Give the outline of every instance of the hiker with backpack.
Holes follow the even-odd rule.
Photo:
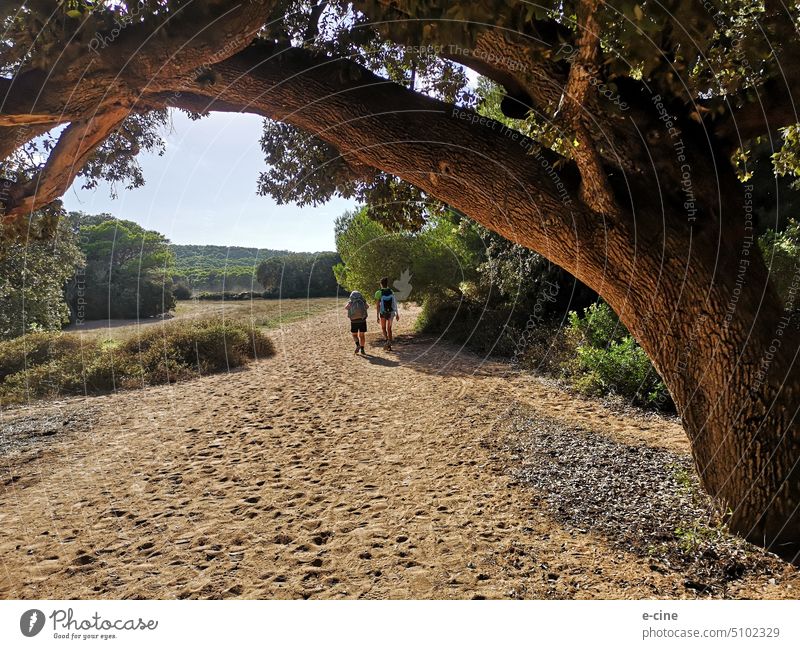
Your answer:
[[[351,323],[351,331],[355,345],[355,353],[365,355],[365,334],[367,330],[368,306],[366,301],[361,293],[356,290],[350,293],[350,298],[345,307]]]
[[[391,352],[392,347],[392,323],[393,319],[399,320],[399,311],[396,299],[392,291],[389,287],[389,280],[387,276],[380,279],[380,288],[375,294],[377,313],[377,318],[382,330],[386,343],[385,348]]]

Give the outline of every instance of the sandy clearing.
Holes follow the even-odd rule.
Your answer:
[[[0,596],[7,598],[298,598],[693,597],[680,574],[654,573],[646,559],[621,551],[599,533],[579,533],[558,524],[528,489],[513,481],[496,443],[496,431],[512,404],[628,442],[644,443],[682,453],[688,446],[677,421],[620,415],[598,403],[572,397],[545,380],[512,372],[502,363],[490,362],[433,340],[405,336],[393,352],[382,351],[373,330],[368,335],[368,358],[354,357],[344,313],[333,311],[272,331],[279,355],[244,369],[177,384],[28,408],[3,416],[35,418],[39,409],[61,408],[67,414],[91,408],[92,418],[50,442],[0,459]],[[796,573],[789,568],[774,585],[760,574],[739,582],[733,594],[752,597],[792,597],[800,588]],[[412,319],[406,313],[399,330],[407,335]]]

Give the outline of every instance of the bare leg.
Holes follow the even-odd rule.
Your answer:
[[[389,347],[391,347],[392,341],[393,340],[392,333],[392,319],[388,317],[385,321],[386,325],[387,337]]]
[[[359,333],[353,332],[352,335],[354,341],[356,346],[356,354],[359,350]],[[363,339],[363,332],[361,335]],[[363,345],[363,341],[361,344]]]
[[[359,332],[358,336],[360,343],[360,347],[362,352],[364,351],[365,343],[365,333],[363,332]]]

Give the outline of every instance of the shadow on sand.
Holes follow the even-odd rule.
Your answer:
[[[385,356],[380,356],[369,353],[368,354],[361,356],[372,364],[381,366],[390,367],[398,367],[400,364],[400,362],[389,357]],[[378,345],[372,345],[372,347],[378,347]]]
[[[395,336],[392,352],[383,350],[384,343],[382,340],[373,342],[370,347],[384,359],[397,359],[394,364],[406,366],[423,373],[447,376],[468,376],[478,378],[498,375],[511,370],[510,366],[495,359],[480,356],[451,342],[446,342],[433,336],[413,334]]]

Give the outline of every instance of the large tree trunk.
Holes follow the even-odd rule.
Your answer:
[[[800,372],[797,361],[800,343],[793,304],[782,304],[773,291],[753,233],[748,195],[734,194],[725,219],[701,228],[667,229],[662,240],[647,244],[642,236],[631,260],[633,287],[605,285],[601,291],[642,345],[661,374],[676,403],[691,444],[696,466],[704,487],[727,509],[731,529],[753,542],[796,562],[800,551],[800,424],[796,417],[800,403]],[[686,213],[667,214],[672,223],[686,222]],[[598,276],[583,276],[582,281],[597,287]],[[609,246],[623,244],[611,229]],[[800,268],[795,279],[800,290]]]

